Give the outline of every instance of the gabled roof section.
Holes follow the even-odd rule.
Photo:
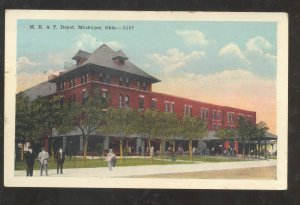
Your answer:
[[[159,82],[160,80],[150,75],[129,61],[128,60],[122,65],[115,64],[113,60],[112,60],[114,56],[118,53],[118,55],[123,55],[121,56],[128,57],[120,50],[116,52],[114,51],[109,47],[105,44],[102,44],[99,48],[94,51],[89,57],[82,65],[82,66],[88,64],[92,64],[109,68],[121,71],[126,72],[137,75],[142,77],[147,78],[154,82]]]
[[[78,58],[85,58],[86,59],[90,57],[88,56],[92,55],[88,52],[81,50],[79,50],[74,56],[72,59],[76,60]]]

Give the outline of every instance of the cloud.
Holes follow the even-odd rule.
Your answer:
[[[185,66],[190,61],[196,60],[206,55],[204,54],[206,53],[199,51],[191,51],[190,53],[186,54],[182,52],[178,49],[177,48],[174,48],[167,50],[165,54],[161,54],[155,53],[148,56],[154,66],[158,66],[162,68],[165,72],[169,72]]]
[[[219,52],[219,56],[227,58],[225,57],[231,57],[236,58],[242,61],[247,63],[248,64],[250,63],[241,51],[239,47],[235,44],[231,43],[225,46],[226,47],[221,48]]]
[[[208,45],[208,41],[203,33],[199,31],[195,30],[183,30],[179,31],[176,31],[176,34],[182,37],[184,41],[188,43],[188,44],[204,46],[203,45]]]
[[[27,57],[26,56],[22,56],[18,58],[17,63],[17,68],[19,71],[23,70],[27,70],[32,68],[33,67],[39,66],[43,63],[37,62],[35,62],[31,60]]]
[[[266,121],[274,133],[276,130],[276,80],[265,79],[258,76],[247,70],[239,69],[230,69],[210,74],[196,74],[183,72],[179,75],[174,76],[172,74],[160,76],[161,82],[153,85],[153,90],[159,92],[165,93],[215,104],[255,111],[257,112],[257,121],[261,120]]]
[[[105,43],[106,44],[114,50],[117,50],[125,48],[125,45],[122,44],[116,41],[107,41],[109,42],[98,41],[96,37],[95,37],[90,34],[85,33],[81,33],[77,38],[76,44],[76,48],[77,50],[80,49],[85,50],[91,52],[93,51],[100,46]]]
[[[248,51],[252,51],[257,52],[264,53],[265,50],[269,50],[272,46],[270,42],[264,38],[260,36],[259,36],[249,39],[246,45],[246,47]]]

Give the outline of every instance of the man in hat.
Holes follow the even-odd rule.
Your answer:
[[[33,176],[33,172],[34,162],[35,158],[33,153],[32,151],[32,147],[30,146],[29,145],[28,150],[25,154],[26,165],[27,169],[26,171],[27,175],[25,176],[29,176],[31,177]]]
[[[49,155],[47,151],[46,151],[44,147],[42,147],[41,151],[38,156],[38,159],[40,163],[40,176],[44,175],[43,174],[43,170],[45,169],[46,176],[48,176],[48,161]]]
[[[64,153],[61,147],[60,147],[56,153],[57,169],[57,174],[59,174],[59,170],[60,170],[60,174],[63,174],[63,166],[65,158],[65,151]]]

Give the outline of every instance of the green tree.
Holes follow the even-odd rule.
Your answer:
[[[215,132],[215,136],[219,138],[220,138],[220,140],[222,141],[223,145],[225,141],[229,140],[233,141],[233,139],[235,135],[235,134],[234,130],[226,128],[222,128],[224,129],[220,129]]]
[[[139,124],[137,128],[139,129],[137,130],[139,134],[144,135],[146,136],[148,140],[148,145],[150,151],[151,146],[151,140],[157,133],[155,129],[156,129],[157,117],[158,119],[159,112],[156,110],[151,109],[147,109],[137,122]],[[150,156],[150,152],[149,151],[149,154]]]
[[[64,114],[64,121],[62,125],[58,129],[60,133],[66,133],[77,128],[81,131],[81,134],[85,140],[84,141],[84,150],[83,154],[84,164],[86,163],[86,159],[88,144],[88,140],[91,134],[94,134],[98,128],[104,125],[105,119],[105,108],[107,108],[107,104],[103,101],[97,90],[95,90],[94,95],[88,98],[85,102],[81,103],[73,103],[66,107]]]
[[[188,139],[189,143],[189,151],[190,159],[192,159],[192,140],[195,139],[200,139],[204,137],[207,133],[207,125],[205,121],[196,117],[184,116],[181,123],[182,134],[185,139]]]
[[[123,144],[124,138],[128,137],[132,134],[136,134],[138,129],[138,122],[137,122],[140,116],[139,112],[138,111],[134,109],[114,108],[109,108],[106,113],[106,123],[107,123],[105,128],[106,130],[104,132],[108,134],[116,135],[119,137],[120,143],[120,158],[122,161],[123,157]],[[103,129],[97,130],[101,132]]]
[[[240,141],[242,142],[243,146],[243,157],[245,157],[245,144],[255,136],[255,125],[253,125],[253,123],[243,117],[239,117],[238,121],[237,122],[237,129],[236,129],[239,140]]]
[[[35,137],[34,131],[35,131],[36,124],[34,122],[32,118],[32,114],[31,103],[29,97],[27,96],[22,92],[16,95],[16,114],[15,133],[16,144],[21,141],[22,145],[21,156],[21,160],[23,160],[24,154],[24,144],[26,141],[31,139]]]
[[[260,121],[257,125],[256,123],[255,132],[255,137],[258,142],[258,146],[259,150],[258,151],[260,155],[261,152],[261,141],[264,141],[265,147],[264,152],[266,155],[266,133],[269,129],[269,128],[266,123],[267,122]]]
[[[63,120],[64,114],[63,108],[61,102],[61,96],[54,96],[49,98],[40,96],[32,102],[33,110],[35,117],[34,116],[35,122],[35,123],[39,125],[39,126],[38,130],[40,135],[48,135],[49,137],[52,161],[54,161],[54,155],[53,138],[52,140],[53,132],[54,128],[62,124]]]

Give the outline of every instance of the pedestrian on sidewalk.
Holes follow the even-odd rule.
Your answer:
[[[61,147],[60,147],[56,153],[57,169],[57,173],[58,175],[60,170],[60,174],[63,174],[63,166],[65,158],[65,151],[64,153]]]
[[[26,173],[27,173],[26,176],[30,176],[31,177],[33,176],[33,172],[34,162],[35,158],[33,152],[32,153],[32,148],[31,146],[27,149],[29,150],[25,153],[26,165],[27,168]]]
[[[48,175],[48,161],[49,155],[47,151],[46,151],[44,147],[42,147],[41,151],[38,156],[38,159],[40,163],[40,176],[44,175],[43,174],[43,170],[45,169],[45,173],[47,177]]]
[[[115,154],[113,153],[112,149],[109,149],[109,151],[105,159],[105,160],[108,164],[108,167],[110,171],[112,170],[113,162],[113,158],[115,158]]]

